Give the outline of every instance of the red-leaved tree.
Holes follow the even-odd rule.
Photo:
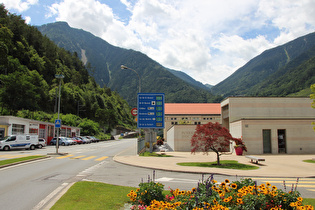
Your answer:
[[[209,123],[202,125],[197,125],[196,130],[191,140],[191,144],[192,148],[191,152],[194,153],[200,151],[204,152],[204,153],[208,154],[209,151],[214,151],[217,155],[217,164],[220,165],[220,155],[221,155],[223,151],[227,151],[229,147],[230,143],[230,140],[237,141],[241,140],[240,139],[234,138],[232,137],[227,128],[221,126],[218,122],[214,123],[209,122]]]

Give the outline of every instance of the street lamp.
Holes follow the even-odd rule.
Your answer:
[[[139,79],[139,94],[141,91],[141,80],[139,74],[137,73],[138,72],[133,69],[123,65],[121,65],[121,69],[128,69],[134,71],[137,75]]]
[[[65,78],[64,77],[64,75],[60,74],[59,75],[57,74],[56,73],[55,78],[60,79],[59,84],[59,93],[58,108],[58,120],[60,123],[60,103],[61,87],[61,79]],[[58,154],[59,142],[59,130],[60,128],[57,129],[57,133],[56,148],[56,154]]]

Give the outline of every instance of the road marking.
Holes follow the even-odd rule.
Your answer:
[[[87,157],[80,160],[89,160],[95,158],[97,156],[91,156]]]
[[[87,155],[81,155],[83,156],[79,156],[70,158],[71,159],[79,159],[86,156]]]
[[[106,156],[102,157],[94,160],[97,161],[101,161],[108,158],[108,156]]]
[[[57,188],[45,198],[38,204],[32,209],[34,210],[38,210],[40,209],[55,196],[61,191],[69,185],[69,183],[63,183],[62,185]]]
[[[56,157],[56,159],[62,159],[67,158],[75,155],[64,155],[66,156]]]
[[[155,181],[160,182],[177,182],[192,183],[196,183],[200,180],[187,179],[175,178],[164,177],[156,179],[155,180]]]

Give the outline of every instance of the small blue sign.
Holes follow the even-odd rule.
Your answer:
[[[56,119],[55,122],[55,128],[61,128],[61,119]]]
[[[138,116],[137,127],[140,128],[150,128],[163,129],[164,127],[164,102],[165,94],[163,93],[138,93],[137,103],[138,105]]]

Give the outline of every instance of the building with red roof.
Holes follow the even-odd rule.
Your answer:
[[[164,137],[167,141],[167,131],[175,125],[190,125],[205,124],[209,122],[221,122],[221,107],[220,103],[165,103],[165,122]]]

